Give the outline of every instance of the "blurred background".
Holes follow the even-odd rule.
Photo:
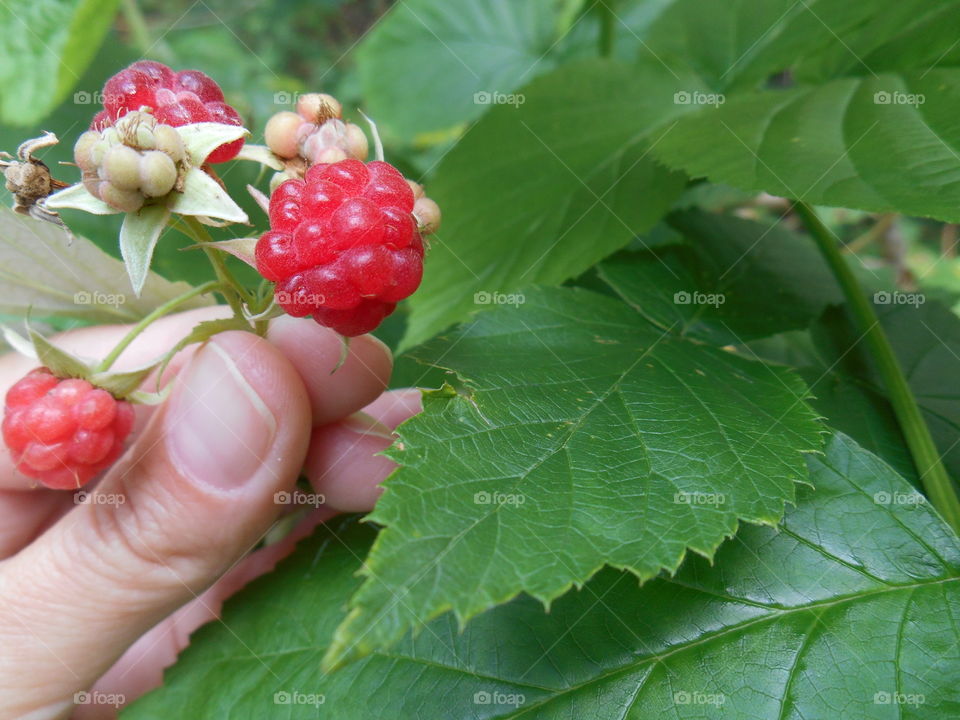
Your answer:
[[[271,2],[209,0],[90,0],[62,3],[13,1],[0,8],[0,58],[0,148],[12,153],[20,142],[48,130],[59,134],[62,144],[41,154],[61,180],[77,180],[75,168],[55,166],[71,159],[73,142],[99,107],[98,93],[107,78],[131,62],[146,57],[180,69],[197,68],[214,77],[253,133],[250,142],[263,143],[263,126],[272,113],[291,108],[297,93],[323,91],[340,98],[348,118],[365,126],[358,112],[361,108],[377,121],[389,160],[410,177],[429,183],[443,157],[489,108],[475,96],[491,89],[509,94],[570,61],[595,55],[606,31],[614,36],[613,55],[622,60],[635,59],[651,41],[637,42],[653,22],[662,2],[619,2],[616,26],[606,29],[592,4],[579,0],[408,2],[395,5],[388,0],[278,0]],[[918,288],[957,309],[960,282],[956,226],[935,221],[846,210],[828,211],[830,225],[867,272],[868,284],[911,290]],[[674,206],[726,211],[763,222],[795,224],[783,201],[712,184],[692,185]],[[209,268],[199,255],[181,251],[188,241],[170,230],[166,241],[160,243],[153,267],[159,274],[196,283],[209,277]],[[267,187],[254,162],[232,162],[218,169],[233,195],[261,230],[264,218],[244,188],[250,182]],[[68,210],[63,214],[73,229],[115,254],[120,216],[99,217]],[[494,206],[495,187],[469,186],[479,205]],[[382,330],[393,341],[403,332],[401,311]],[[770,80],[778,87],[789,87],[792,81],[788,72]],[[242,227],[217,231],[218,238],[242,236]],[[458,238],[441,235],[440,242],[456,249]],[[655,238],[662,225],[648,233]]]

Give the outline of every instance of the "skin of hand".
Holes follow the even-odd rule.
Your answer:
[[[227,332],[177,355],[164,378],[173,391],[161,406],[137,406],[137,421],[124,457],[100,479],[84,488],[85,494],[33,488],[30,480],[16,473],[5,449],[0,456],[0,718],[92,720],[115,717],[120,706],[161,683],[163,668],[172,663],[196,627],[217,617],[223,601],[247,582],[269,570],[318,524],[338,512],[371,510],[394,463],[377,454],[393,442],[392,428],[420,410],[419,391],[385,391],[392,368],[390,349],[371,336],[354,337],[344,364],[333,373],[341,353],[340,337],[308,320],[284,317],[272,320],[266,339],[244,332]],[[223,308],[208,308],[165,318],[151,325],[122,355],[116,369],[134,368],[161,354],[200,321],[223,315]],[[291,491],[302,471],[326,502],[309,512],[286,538],[250,553],[287,507],[277,500]],[[107,326],[70,331],[53,339],[65,349],[84,356],[103,356],[128,328]],[[27,358],[11,355],[0,357],[0,394],[37,364]]]

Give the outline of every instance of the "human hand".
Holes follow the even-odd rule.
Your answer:
[[[138,407],[138,419],[126,454],[97,484],[86,487],[87,501],[78,505],[75,493],[32,488],[29,480],[17,474],[5,453],[0,463],[0,718],[104,718],[116,716],[116,703],[128,702],[161,682],[162,670],[188,642],[189,632],[217,615],[222,601],[255,576],[267,571],[317,524],[338,511],[369,511],[394,464],[377,454],[392,442],[391,429],[421,408],[417,391],[384,392],[393,364],[388,348],[370,336],[354,337],[345,364],[331,375],[340,355],[340,336],[310,321],[283,317],[272,321],[266,340],[244,332],[222,333],[198,349],[179,354],[168,371],[174,389],[166,402],[155,408]],[[285,508],[275,502],[275,494],[292,489],[302,470],[325,503],[309,513],[289,537],[249,554]],[[134,367],[160,354],[199,321],[218,314],[217,308],[176,315],[153,324],[123,355],[117,367]],[[124,333],[123,327],[97,327],[68,332],[55,340],[67,350],[94,356],[111,348]],[[37,363],[10,354],[0,359],[0,393]],[[75,694],[93,688],[92,703],[74,708]]]

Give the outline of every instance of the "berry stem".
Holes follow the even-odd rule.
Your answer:
[[[201,246],[212,266],[219,282],[219,291],[229,305],[237,318],[244,318],[243,307],[244,300],[250,302],[242,286],[229,270],[222,255],[217,251],[205,245],[213,240],[206,228],[193,216],[184,216],[177,219],[181,224],[181,230],[196,243]]]
[[[794,206],[830,267],[843,291],[859,332],[865,339],[888,392],[890,400],[924,488],[933,505],[954,530],[960,534],[960,503],[913,394],[887,336],[856,278],[840,252],[837,239],[808,204],[797,201]]]
[[[614,45],[614,33],[616,17],[613,7],[615,0],[601,0],[598,8],[601,24],[598,44],[599,56],[606,58],[611,57]]]
[[[131,329],[97,366],[94,372],[104,372],[108,370],[122,353],[133,341],[145,329],[153,322],[169,313],[184,303],[193,298],[221,287],[219,281],[208,281],[166,302],[159,306],[143,318],[135,325]]]

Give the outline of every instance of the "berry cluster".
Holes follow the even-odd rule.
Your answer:
[[[119,210],[126,212],[137,212],[148,198],[163,197],[173,190],[178,182],[186,155],[181,137],[172,126],[161,124],[147,112],[133,111],[123,116],[115,124],[100,131],[89,130],[80,136],[74,148],[75,161],[81,170],[84,185],[91,194]]]
[[[372,331],[395,307],[396,303],[412,294],[420,284],[423,266],[423,242],[413,216],[416,199],[414,187],[393,166],[379,160],[365,164],[357,159],[347,159],[331,164],[315,164],[307,170],[303,179],[286,180],[272,193],[269,211],[271,229],[256,243],[257,268],[266,279],[276,282],[275,300],[288,314],[298,317],[311,315],[315,321],[349,337]]]
[[[342,106],[336,99],[326,94],[313,93],[302,95],[297,101],[297,112],[283,111],[271,116],[265,128],[265,140],[271,151],[279,157],[288,160],[299,157],[308,163],[332,163],[349,158],[365,160],[369,150],[366,136],[358,125],[342,122]]]
[[[217,83],[204,73],[194,70],[176,72],[161,63],[146,60],[134,63],[109,79],[103,89],[104,109],[95,116],[90,126],[92,130],[100,130],[113,124],[127,113],[148,108],[160,123],[175,127],[202,122],[213,122],[241,127],[243,122],[236,110],[225,102],[223,93]],[[241,138],[214,149],[206,159],[207,163],[219,163],[234,159],[245,142]]]
[[[72,489],[81,487],[116,460],[122,452],[124,441],[132,429],[134,418],[133,407],[127,402],[117,400],[108,392],[80,379],[60,379],[44,367],[32,371],[10,388],[6,395],[2,433],[19,471],[51,489]]]

